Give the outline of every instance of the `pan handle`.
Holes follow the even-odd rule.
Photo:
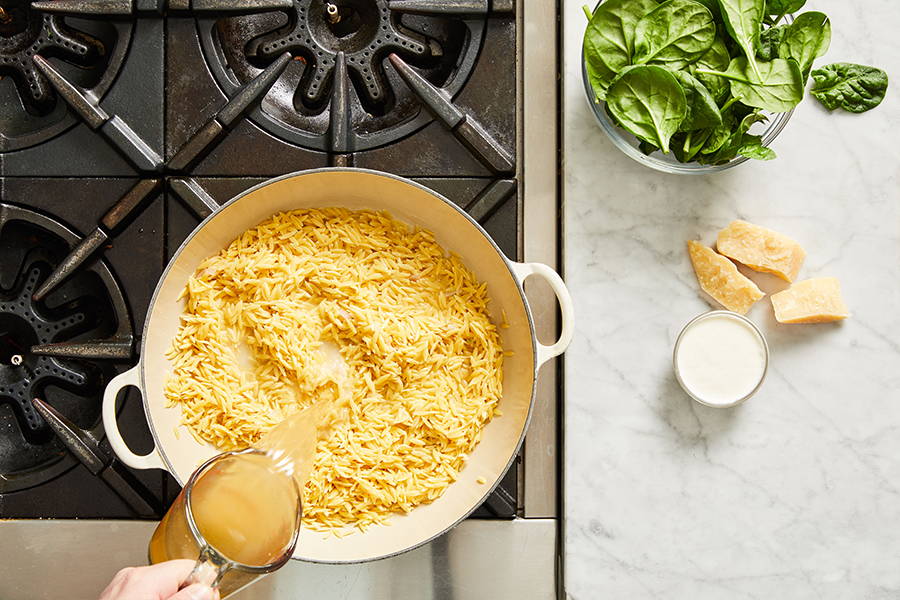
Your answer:
[[[119,392],[126,387],[135,387],[142,394],[139,384],[139,376],[141,365],[136,366],[114,377],[105,388],[103,400],[102,413],[103,422],[107,438],[113,450],[120,460],[130,467],[137,469],[166,469],[156,447],[149,453],[145,455],[138,455],[132,452],[124,440],[118,427],[116,412],[116,402]]]
[[[571,296],[563,280],[555,270],[543,263],[525,263],[511,262],[511,269],[522,286],[529,276],[537,276],[545,280],[553,290],[560,305],[561,319],[561,329],[559,339],[552,345],[544,345],[539,340],[535,340],[537,351],[537,368],[549,360],[563,353],[569,345],[572,339],[574,331],[574,311]]]

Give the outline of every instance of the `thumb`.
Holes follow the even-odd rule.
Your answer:
[[[169,597],[168,600],[218,600],[219,596],[218,591],[214,590],[206,585],[198,584],[193,584],[176,593],[175,595]]]

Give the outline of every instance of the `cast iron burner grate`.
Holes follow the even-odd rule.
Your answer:
[[[75,464],[30,402],[33,397],[40,396],[80,427],[100,433],[100,406],[95,397],[111,374],[110,368],[62,357],[65,351],[55,355],[53,348],[61,342],[97,339],[131,339],[131,325],[124,299],[109,270],[100,262],[74,276],[43,301],[33,301],[33,292],[78,238],[62,225],[40,214],[23,208],[0,204],[0,492],[14,491],[42,483]]]
[[[34,65],[32,57],[37,54],[53,59],[73,80],[99,97],[105,93],[121,66],[130,36],[131,22],[106,22],[41,12],[32,8],[27,0],[0,0],[0,151],[16,150],[48,139],[76,122],[67,113],[65,103],[57,102],[55,91],[48,80]]]
[[[40,53],[46,56],[57,56],[71,63],[81,66],[93,65],[106,51],[104,44],[97,38],[75,30],[66,25],[61,15],[42,14],[32,10],[26,0],[7,0],[0,4],[0,73],[12,76],[20,96],[27,106],[37,112],[47,112],[47,106],[53,102],[53,91],[45,77],[34,67],[31,58],[34,54]]]
[[[246,48],[246,54],[250,60],[263,66],[271,62],[286,50],[301,58],[308,67],[298,90],[301,102],[308,108],[322,107],[329,78],[333,79],[338,53],[343,52],[349,74],[355,77],[354,86],[366,105],[381,112],[388,93],[385,87],[386,76],[379,60],[385,53],[398,52],[408,59],[432,59],[432,54],[425,38],[407,32],[392,18],[386,2],[373,2],[369,0],[349,0],[344,4],[324,3],[320,0],[314,0],[307,6],[298,5],[287,26],[252,40]]]
[[[433,119],[412,90],[387,62],[388,55],[396,54],[425,79],[450,97],[460,90],[474,66],[481,44],[486,12],[460,13],[452,9],[453,3],[434,2],[429,14],[414,14],[387,0],[295,0],[293,10],[218,19],[197,19],[205,59],[228,96],[284,52],[290,52],[295,59],[250,118],[266,130],[290,142],[314,149],[348,153],[385,145],[418,130]]]

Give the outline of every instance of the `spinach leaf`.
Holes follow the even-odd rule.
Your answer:
[[[781,17],[787,14],[794,13],[800,10],[806,4],[806,0],[766,0],[766,5],[765,10],[766,14],[777,17]]]
[[[701,154],[706,155],[715,154],[730,139],[733,126],[734,126],[734,116],[730,111],[726,111],[722,116],[723,120],[722,124],[716,127],[711,131],[710,135],[701,150]]]
[[[712,133],[714,129],[702,129],[694,131],[682,132],[673,137],[671,146],[673,153],[680,162],[685,163],[691,162],[701,150]]]
[[[762,31],[757,49],[757,56],[760,60],[769,61],[779,58],[779,47],[787,32],[788,25],[778,25],[766,29]]]
[[[605,99],[607,89],[620,71],[631,64],[634,40],[634,30],[641,17],[658,6],[656,0],[607,0],[593,13],[584,35],[584,54],[586,70],[596,97],[600,100]]]
[[[717,0],[693,0],[699,3],[706,7],[710,12],[716,20],[720,19],[720,13],[718,4]]]
[[[717,37],[707,52],[695,63],[689,67],[689,71],[708,89],[717,102],[723,103],[729,94],[729,84],[727,80],[719,76],[702,74],[698,73],[696,69],[707,69],[713,71],[723,71],[728,68],[731,58],[726,46],[722,39]]]
[[[739,123],[737,128],[732,134],[729,139],[720,151],[717,159],[729,161],[742,154],[742,150],[745,150],[748,154],[752,153],[760,157],[769,154],[760,148],[765,148],[762,144],[762,140],[760,136],[748,134],[748,132],[752,125],[758,122],[765,122],[767,119],[758,109],[744,116]],[[770,151],[773,159],[775,156],[774,151]],[[747,156],[751,159],[755,156]]]
[[[752,145],[753,141],[760,137],[748,134],[749,129],[755,122],[762,122],[767,119],[756,109],[752,109],[739,104],[735,104],[724,111],[723,118],[723,126],[715,130],[697,157],[697,161],[703,164],[721,164],[732,160],[737,157],[741,148],[745,145]]]
[[[831,25],[827,16],[820,12],[807,12],[800,15],[788,26],[778,49],[778,54],[780,58],[796,60],[800,67],[805,82],[807,81],[815,59],[824,55],[830,46],[831,36]]]
[[[678,131],[689,131],[716,127],[723,121],[715,100],[705,86],[697,79],[685,71],[672,72],[681,86],[685,94],[687,109],[686,115],[680,126]]]
[[[683,148],[685,156],[685,160],[689,161],[693,160],[705,145],[707,141],[713,133],[713,129],[707,129],[694,132],[689,132]]]
[[[616,77],[616,73],[611,70],[599,57],[598,53],[588,49],[587,41],[585,43],[585,68],[595,96],[598,100],[604,100],[606,96],[606,91]]]
[[[715,70],[723,70],[727,69],[731,61],[731,57],[725,44],[722,39],[717,37],[713,42],[709,49],[703,54],[693,66]]]
[[[656,146],[649,142],[641,140],[638,146],[639,150],[645,155],[649,155],[659,150]]]
[[[760,136],[748,135],[744,135],[740,146],[737,150],[737,154],[753,159],[769,161],[777,158],[777,154],[772,149],[767,147],[762,144],[762,140]]]
[[[752,71],[760,80],[761,76],[756,59],[756,49],[761,32],[761,27],[765,10],[765,0],[718,0],[725,25],[729,34],[740,47],[749,62]]]
[[[733,59],[727,71],[721,72],[698,70],[698,72],[721,76],[731,80],[731,90],[734,98],[746,105],[774,112],[786,112],[791,110],[803,99],[804,83],[798,63],[792,59],[776,59],[772,61],[759,63],[758,67],[759,77],[751,69],[748,61],[744,56]]]
[[[585,33],[584,44],[586,58],[593,58],[602,62],[612,73],[618,73],[630,64],[634,46],[634,33],[639,19],[659,6],[656,0],[606,0],[593,14]]]
[[[710,47],[715,39],[716,29],[711,12],[700,4],[690,0],[667,0],[651,12],[642,17],[636,25],[633,61],[636,64],[652,63],[665,65],[672,70],[680,70],[699,59]]]
[[[641,65],[625,70],[610,87],[607,94],[607,108],[622,127],[640,139],[653,143],[665,153],[669,153],[669,141],[677,131],[687,112],[685,93],[671,72],[659,66]]]
[[[742,134],[747,133],[753,124],[766,122],[769,119],[758,110],[753,110],[742,118],[739,124],[737,131]]]
[[[873,67],[849,63],[835,63],[813,71],[812,76],[815,82],[811,91],[812,95],[831,111],[840,108],[849,112],[862,113],[878,106],[884,98],[888,87],[888,75],[883,70]]]

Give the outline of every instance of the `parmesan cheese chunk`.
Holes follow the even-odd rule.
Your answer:
[[[799,243],[780,233],[741,220],[737,220],[718,233],[717,246],[718,252],[743,264],[754,270],[773,274],[782,279],[791,282],[795,280],[805,259],[806,253]]]
[[[696,241],[692,240],[688,242],[689,254],[699,283],[702,289],[728,310],[741,314],[746,314],[752,305],[765,295],[753,282],[739,272],[736,266],[728,259]]]
[[[781,323],[821,323],[842,320],[850,316],[848,309],[842,298],[839,281],[832,277],[825,277],[806,280],[793,285],[788,289],[770,296],[777,321]]]

